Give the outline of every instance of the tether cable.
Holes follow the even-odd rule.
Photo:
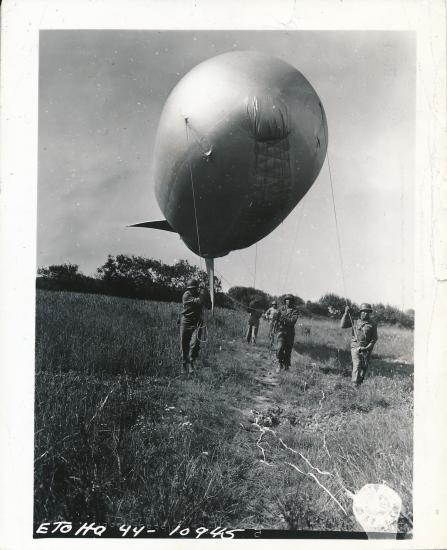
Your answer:
[[[253,276],[253,272],[250,270],[242,256],[242,252],[241,250],[237,250],[237,251],[239,254],[239,259],[241,260],[241,264],[242,264],[245,270],[250,277],[250,281]]]
[[[253,288],[256,288],[256,282],[257,266],[257,262],[258,246],[256,242],[255,247],[255,254],[254,269]]]
[[[199,324],[197,328],[198,333],[197,334],[197,338],[200,343],[206,343],[208,340],[208,330],[207,326],[203,320],[203,322],[200,326]],[[203,338],[201,338],[201,334],[203,334]]]
[[[189,157],[188,160],[188,164],[189,168],[193,202],[195,223],[198,246],[200,261],[200,267],[203,272],[203,263],[201,249],[199,229],[197,210],[195,193],[194,182],[191,164]],[[201,325],[197,327],[198,335],[197,333],[197,338],[201,343],[205,343],[208,339],[208,331],[204,316],[204,318]],[[186,138],[188,144],[189,142],[188,123],[188,119],[189,118],[185,117],[185,126]],[[203,331],[204,339],[200,339],[200,332]]]
[[[339,256],[341,271],[342,280],[346,305],[347,303],[347,294],[345,278],[344,273],[344,267],[342,251],[341,246],[340,234],[336,209],[334,190],[332,176],[329,153],[328,145],[328,141],[326,133],[326,128],[324,124],[323,111],[320,103],[320,107],[322,114],[323,129],[326,146],[326,154],[329,176],[331,191],[331,196],[334,215]]]
[[[227,297],[234,303],[238,305],[246,311],[248,309],[252,309],[259,312],[263,312],[264,314],[264,309],[255,308],[245,304],[244,303],[237,300],[232,297],[227,293],[226,292],[226,297]],[[230,287],[230,289],[233,285],[223,276],[223,274],[216,270],[216,274],[224,280]]]
[[[197,211],[195,193],[193,176],[191,164],[190,160],[188,158],[188,162],[190,175],[191,186],[193,199],[194,214],[195,218],[196,231],[198,244],[199,254],[201,267],[202,269],[202,257],[200,241],[199,229]],[[188,120],[189,119],[185,118],[185,122],[186,138],[189,144],[188,124]]]
[[[301,203],[298,207],[296,224],[295,231],[294,239],[291,252],[290,253],[287,266],[286,271],[285,277],[282,284],[282,289],[286,292],[286,285],[288,281],[291,264],[293,254],[294,254],[298,235],[298,231],[301,224],[302,213],[303,211],[304,197]]]
[[[322,106],[320,102],[320,107],[322,118],[323,131],[325,140],[326,148],[326,154],[329,176],[331,191],[331,195],[334,215],[339,256],[344,295],[346,306],[348,306],[347,294],[347,290],[344,271],[344,266],[338,220],[336,209],[335,198],[331,167],[330,163],[329,150],[328,140],[326,132],[326,127],[324,123],[324,116]],[[357,341],[358,341],[357,332],[352,319],[349,311],[348,313],[352,327]]]

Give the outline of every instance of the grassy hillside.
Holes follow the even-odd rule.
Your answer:
[[[401,494],[405,506],[399,527],[407,531],[411,523],[413,390],[412,363],[413,332],[379,327],[379,340],[369,376],[359,391],[350,386],[349,332],[339,329],[336,322],[305,320],[297,328],[297,340],[291,372],[276,374],[274,355],[266,346],[266,326],[261,326],[258,346],[249,346],[242,341],[246,315],[221,309],[208,322],[208,338],[203,344],[200,367],[194,377],[179,377],[178,305],[72,293],[39,291],[37,296],[35,438],[35,523],[60,520],[139,524],[170,528],[179,524],[274,529],[358,530],[347,491],[356,492],[366,483],[385,482]]]

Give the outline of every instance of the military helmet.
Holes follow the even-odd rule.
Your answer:
[[[192,278],[188,280],[187,285],[187,289],[197,288],[200,286],[198,280],[194,278]]]
[[[277,301],[275,300],[274,299],[271,303],[272,307],[274,305],[277,305]]]
[[[360,311],[366,311],[371,312],[373,311],[371,305],[367,303],[362,303],[360,306]]]
[[[290,294],[286,294],[283,299],[284,301],[289,300],[294,302],[295,301],[295,297],[294,296]]]

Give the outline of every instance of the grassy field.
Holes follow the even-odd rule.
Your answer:
[[[208,321],[208,338],[203,344],[198,372],[192,377],[179,377],[178,319],[179,305],[59,292],[41,291],[37,293],[35,427],[35,523],[55,521],[89,521],[150,526],[168,529],[177,525],[242,528],[318,530],[361,530],[353,516],[350,496],[365,484],[385,482],[400,494],[405,506],[398,526],[405,532],[412,526],[413,332],[379,326],[379,339],[368,377],[359,391],[350,385],[349,331],[339,329],[336,321],[299,319],[291,371],[275,375],[274,354],[267,348],[266,325],[261,328],[257,346],[244,344],[245,314],[219,309]],[[313,473],[325,490],[308,473]]]

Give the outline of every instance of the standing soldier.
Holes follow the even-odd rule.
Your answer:
[[[192,374],[194,371],[194,363],[198,356],[200,349],[200,340],[203,327],[203,309],[207,302],[207,298],[205,290],[200,288],[198,279],[190,279],[187,284],[187,288],[182,297],[182,307],[180,326],[180,334],[182,359],[181,374],[187,373]]]
[[[284,306],[281,307],[278,312],[277,322],[278,346],[277,356],[279,364],[278,363],[277,372],[279,372],[283,368],[288,371],[291,363],[291,354],[294,342],[295,334],[295,327],[299,314],[298,310],[294,306],[295,298],[289,294],[284,297]]]
[[[351,352],[353,366],[351,379],[356,387],[360,386],[364,379],[365,374],[369,364],[369,360],[374,346],[378,338],[376,324],[369,318],[372,311],[371,305],[367,303],[362,303],[360,307],[360,318],[353,323],[351,318],[349,306],[346,306],[345,311],[340,322],[340,328],[348,328],[352,327]]]
[[[277,320],[279,312],[277,305],[277,303],[274,299],[271,303],[271,307],[266,311],[264,315],[266,320],[269,322],[269,331],[268,335],[269,339],[269,345],[270,349],[273,347],[276,330]]]
[[[262,310],[258,308],[258,303],[254,299],[250,304],[248,308],[249,315],[248,324],[246,335],[246,342],[256,344],[256,340],[259,327],[260,318],[262,315]]]

